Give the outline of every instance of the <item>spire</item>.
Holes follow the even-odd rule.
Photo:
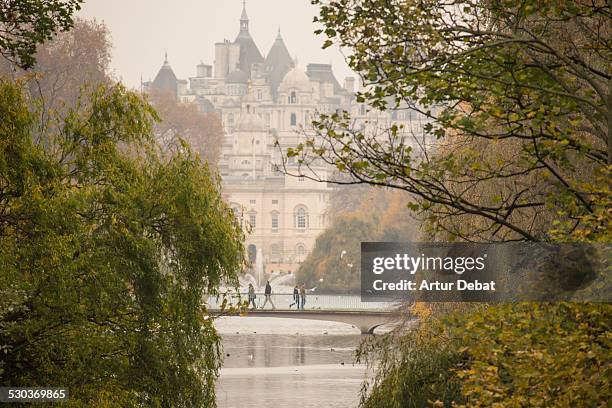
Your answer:
[[[168,55],[166,51],[164,54],[164,62],[158,73],[152,83],[153,87],[158,90],[170,92],[176,98],[177,92],[178,80],[171,67],[168,61]]]
[[[249,26],[249,19],[246,10],[246,0],[243,0],[243,8],[240,20],[240,27],[241,31],[245,31],[248,32]]]
[[[294,65],[291,55],[286,46],[281,34],[279,27],[277,36],[266,58],[264,67],[267,74],[267,81],[271,88],[272,96],[273,100],[276,100],[278,87],[284,77],[291,69]]]
[[[240,31],[233,44],[238,44],[240,48],[239,65],[241,70],[250,75],[253,64],[262,63],[264,59],[249,32],[249,20],[246,11],[246,1],[243,1],[243,10],[240,22]]]

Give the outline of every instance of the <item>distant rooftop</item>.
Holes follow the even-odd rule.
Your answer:
[[[164,62],[161,68],[152,83],[152,86],[156,89],[160,91],[166,91],[170,92],[174,95],[178,94],[177,93],[178,85],[178,80],[169,63],[167,54],[166,52]]]
[[[264,66],[266,71],[268,74],[268,81],[273,91],[273,97],[275,100],[278,87],[285,76],[291,69],[294,65],[293,61],[280,33],[280,28],[277,37],[266,58]]]
[[[335,77],[333,73],[331,64],[322,64],[312,63],[308,64],[306,73],[310,79],[319,82],[323,82],[332,83],[334,87],[334,92],[338,94],[343,94],[347,92],[340,84]]]

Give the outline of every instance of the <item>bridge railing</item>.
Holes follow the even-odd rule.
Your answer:
[[[328,295],[312,293],[306,294],[306,301],[304,306],[305,310],[350,311],[368,310],[371,311],[386,311],[391,309],[395,305],[385,302],[361,302],[361,297],[358,295]],[[298,310],[292,293],[272,293],[271,300],[277,310]],[[231,293],[226,296],[228,303],[235,305],[248,301],[248,293]],[[220,309],[223,301],[223,296],[209,296],[207,300],[208,309],[215,310]],[[258,309],[264,305],[265,301],[265,293],[256,293],[255,304]],[[269,301],[265,306],[265,309],[273,309]],[[249,308],[254,307],[250,303]]]

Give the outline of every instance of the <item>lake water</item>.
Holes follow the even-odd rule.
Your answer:
[[[350,326],[331,322],[255,317],[225,317],[218,320],[216,324],[223,338],[224,362],[217,385],[217,400],[219,408],[287,408],[354,408],[358,406],[361,385],[366,371],[364,365],[354,365],[354,353],[362,338],[358,330]]]

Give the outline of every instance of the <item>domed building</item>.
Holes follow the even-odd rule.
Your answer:
[[[241,115],[240,116],[233,133],[238,133],[236,134],[245,133],[262,132],[267,133],[267,128],[262,118],[254,113],[250,111],[250,106],[247,106],[247,112]]]
[[[278,93],[277,104],[283,108],[284,114],[281,120],[281,125],[292,130],[297,130],[301,127],[307,127],[313,114],[317,107],[313,102],[314,85],[304,71],[300,69],[296,62],[294,68],[289,71],[282,80],[278,89]]]
[[[250,21],[244,4],[234,42],[226,40],[214,44],[215,52],[214,68],[202,62],[196,66],[196,76],[189,78],[188,90],[178,86],[177,96],[180,102],[196,102],[202,111],[216,112],[220,115],[226,135],[221,151],[219,167],[224,195],[247,229],[246,245],[253,264],[256,256],[262,256],[266,272],[286,273],[295,271],[313,248],[317,237],[329,224],[328,207],[331,188],[325,183],[318,183],[306,177],[294,177],[280,171],[278,166],[283,164],[281,152],[298,144],[311,129],[311,122],[317,112],[326,113],[347,110],[356,118],[388,123],[391,114],[367,111],[364,106],[355,102],[355,80],[349,77],[342,86],[335,77],[330,64],[307,64],[305,70],[293,59],[279,29],[273,44],[264,58],[250,32]],[[173,89],[176,78],[166,59],[153,85]],[[296,161],[290,160],[284,164],[290,173],[305,172]],[[318,177],[325,177],[328,167],[313,168]]]
[[[263,180],[271,175],[270,167],[268,165],[271,161],[271,153],[268,147],[270,134],[262,118],[252,111],[250,106],[247,106],[247,112],[240,116],[232,133],[226,138],[232,145],[230,157],[232,161],[231,171],[234,177],[255,182],[259,180]],[[230,173],[226,173],[226,178],[230,177]]]
[[[287,73],[283,78],[280,84],[279,89],[279,93],[287,93],[293,90],[297,91],[306,92],[311,91],[312,89],[310,80],[306,73],[299,68],[296,63],[293,69],[287,72]]]

